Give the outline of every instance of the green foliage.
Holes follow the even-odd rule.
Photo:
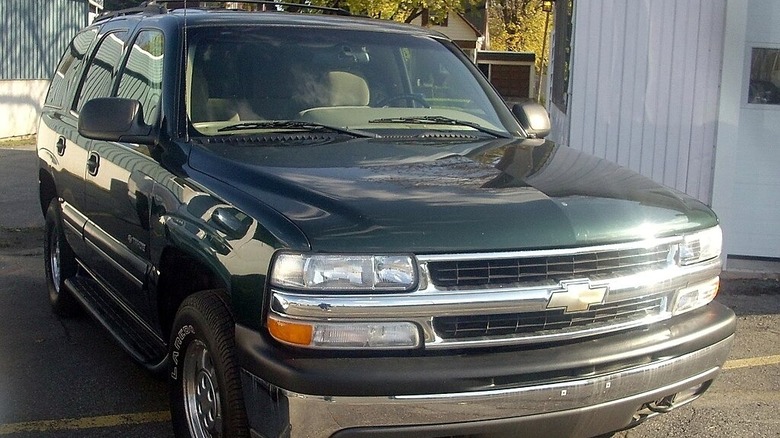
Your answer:
[[[479,0],[439,0],[311,0],[306,3],[318,6],[325,6],[345,9],[356,15],[363,15],[375,18],[385,19],[408,23],[421,14],[427,7],[432,21],[443,20],[447,15],[448,11],[463,11],[463,4],[478,4]],[[143,0],[105,0],[105,10],[110,11],[139,6]],[[194,6],[200,3],[208,3],[195,0],[189,2]],[[303,3],[303,0],[286,0],[291,3]]]
[[[310,3],[325,6],[336,7],[345,9],[356,15],[364,15],[369,17],[401,21],[405,21],[398,18],[404,16],[411,2],[408,0],[404,0],[397,2],[393,2],[382,0],[312,0]]]
[[[104,0],[104,11],[115,11],[139,6],[142,2],[142,0]]]
[[[352,14],[369,16],[375,18],[385,19],[408,23],[421,14],[424,9],[428,9],[432,21],[443,21],[449,11],[463,11],[463,3],[459,0],[312,0],[312,4],[348,9]],[[465,0],[469,3],[475,3],[479,0]]]
[[[491,50],[534,52],[537,56],[536,63],[537,72],[543,71],[547,66],[549,61],[543,51],[549,51],[549,40],[545,43],[545,36],[549,37],[552,30],[552,16],[550,16],[548,35],[545,35],[545,27],[548,14],[542,11],[539,0],[494,0],[490,2],[489,21],[489,27]]]

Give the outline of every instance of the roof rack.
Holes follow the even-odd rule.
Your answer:
[[[210,1],[207,3],[233,3],[258,4],[273,7],[268,11],[278,11],[295,12],[301,10],[307,10],[324,12],[336,15],[349,16],[353,15],[349,11],[339,8],[330,7],[288,2],[279,2],[271,0],[242,0],[234,1],[222,0],[220,1]],[[166,5],[173,3],[177,4],[171,8],[174,9],[184,4],[186,6],[187,2],[182,0],[148,0],[136,7],[102,13],[95,18],[93,22],[97,22],[120,16],[139,14],[154,15],[165,14],[169,11]],[[200,4],[201,2],[197,0],[190,0],[191,4]]]
[[[120,16],[138,14],[144,13],[150,15],[164,14],[167,13],[167,8],[163,5],[157,3],[164,3],[162,2],[156,2],[153,0],[142,2],[138,7],[130,8],[114,11],[105,12],[99,15],[94,19],[93,23]]]
[[[224,4],[229,3],[257,4],[272,7],[266,11],[277,11],[296,12],[302,10],[319,11],[339,15],[349,16],[352,15],[349,11],[339,8],[313,5],[302,3],[298,3],[268,0],[221,0],[217,1],[209,1],[205,3],[220,3]],[[178,8],[187,3],[182,0],[150,0],[146,2],[150,5],[161,4],[166,4],[176,3],[176,7],[172,6],[171,9]],[[197,0],[189,0],[190,4],[198,4],[202,2]]]

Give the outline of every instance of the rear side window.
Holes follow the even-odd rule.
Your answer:
[[[152,124],[156,122],[159,116],[159,108],[162,84],[163,70],[163,52],[164,40],[163,35],[160,31],[152,30],[146,30],[139,33],[132,47],[125,67],[121,75],[118,90],[118,96],[138,100],[142,103],[144,119],[146,123]]]
[[[74,38],[63,55],[52,79],[45,103],[47,106],[62,107],[67,96],[72,96],[72,92],[75,88],[77,84],[78,78],[80,78],[87,52],[97,35],[97,29],[90,29],[77,34]]]
[[[74,104],[74,109],[78,112],[80,112],[84,104],[89,100],[100,97],[106,97],[110,95],[112,82],[114,78],[122,55],[127,34],[125,31],[111,33],[105,36],[100,42],[96,52],[89,65],[79,93],[79,96]]]

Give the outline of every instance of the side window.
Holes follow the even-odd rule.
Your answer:
[[[90,29],[77,34],[68,46],[59,63],[55,73],[52,79],[45,103],[48,106],[60,107],[64,105],[64,100],[75,87],[83,67],[85,57],[88,50],[97,35],[97,29]]]
[[[80,90],[78,98],[74,103],[74,109],[79,113],[83,106],[88,100],[99,97],[106,97],[110,95],[112,82],[122,55],[127,32],[123,31],[108,34],[101,40],[93,58],[89,65]]]
[[[164,40],[163,35],[160,31],[152,30],[146,30],[139,33],[132,47],[125,67],[121,75],[118,90],[118,96],[121,97],[139,100],[143,107],[143,115],[146,123],[152,124],[158,120],[163,72],[163,52]]]
[[[780,49],[776,48],[753,47],[751,53],[751,62],[748,103],[759,104],[780,105]]]

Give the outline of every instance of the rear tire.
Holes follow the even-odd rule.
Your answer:
[[[45,218],[44,250],[45,268],[50,304],[54,313],[64,317],[71,317],[81,313],[81,308],[78,302],[71,292],[65,285],[65,281],[75,275],[77,271],[77,265],[75,256],[64,235],[60,211],[60,204],[56,198],[49,203]]]
[[[178,309],[172,329],[170,343],[171,370],[169,376],[172,421],[176,438],[235,437],[239,438],[249,436],[239,372],[235,357],[234,322],[228,307],[226,293],[220,290],[207,290],[187,297]]]

